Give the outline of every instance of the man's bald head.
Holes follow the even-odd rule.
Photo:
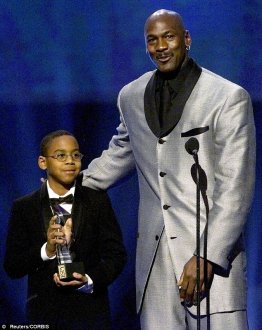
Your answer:
[[[172,18],[177,26],[181,28],[181,30],[185,30],[183,20],[180,14],[176,13],[178,12],[163,9],[159,9],[161,10],[158,10],[149,16],[146,21],[144,27],[144,31],[146,34],[146,29],[147,31],[149,25],[152,23],[161,19],[164,19],[165,16],[168,17]]]

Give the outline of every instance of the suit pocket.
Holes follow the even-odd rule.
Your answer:
[[[182,132],[181,135],[181,137],[189,137],[194,136],[205,133],[206,132],[209,130],[209,126],[204,126],[206,127],[200,127],[194,128],[186,132]]]

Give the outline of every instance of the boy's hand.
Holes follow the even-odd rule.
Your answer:
[[[49,226],[47,232],[47,237],[46,252],[48,257],[51,257],[55,255],[56,251],[56,244],[64,244],[66,243],[65,234],[63,230],[62,231],[62,227],[60,224],[56,224],[56,220],[57,216],[53,216],[49,222]]]
[[[60,287],[60,286],[64,287],[69,286],[73,287],[75,286],[79,287],[87,283],[88,281],[87,277],[75,272],[74,271],[73,275],[75,279],[75,280],[67,282],[62,281],[61,282],[57,273],[54,274],[53,279],[57,286]]]
[[[68,246],[69,245],[71,244],[73,239],[72,230],[72,219],[70,218],[68,218],[63,228],[63,231],[65,235],[65,239]]]

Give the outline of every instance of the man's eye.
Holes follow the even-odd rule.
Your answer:
[[[147,43],[150,44],[154,43],[155,39],[153,38],[149,38],[148,40],[147,38]]]
[[[168,40],[172,40],[176,37],[175,36],[171,34],[167,34],[169,35],[166,35],[166,37]]]

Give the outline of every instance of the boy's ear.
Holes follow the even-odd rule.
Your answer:
[[[45,170],[47,169],[46,160],[47,159],[43,156],[39,156],[38,160],[38,164],[40,168],[40,169]]]

